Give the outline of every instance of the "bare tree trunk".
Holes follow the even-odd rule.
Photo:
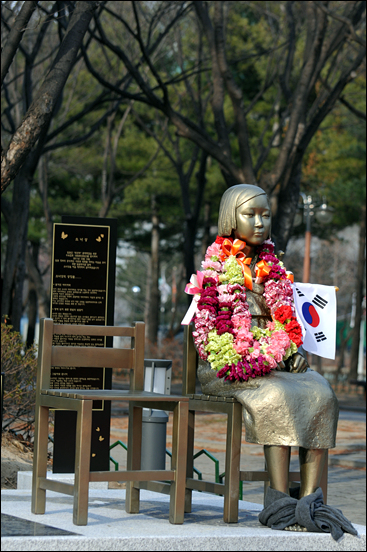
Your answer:
[[[3,278],[3,286],[1,312],[2,315],[8,315],[11,323],[16,331],[20,331],[20,321],[23,309],[23,285],[25,274],[25,256],[28,224],[29,198],[30,183],[27,168],[23,169],[19,173],[15,179],[13,186],[13,199],[11,209],[11,215],[8,224],[8,241],[6,251],[5,265],[7,269],[4,273]]]
[[[33,254],[31,254],[28,246],[26,252],[26,265],[29,278],[33,285],[37,295],[38,301],[38,306],[39,314],[40,318],[50,316],[50,297],[48,292],[45,287],[38,265],[38,253],[39,249],[38,244],[36,248],[37,255],[35,255],[35,245],[33,245]]]
[[[359,240],[359,249],[357,269],[356,296],[356,305],[355,322],[353,330],[349,378],[352,379],[357,379],[360,336],[360,327],[362,315],[362,307],[364,283],[365,259],[365,244],[366,222],[365,218],[366,216],[366,208],[364,205],[361,211],[361,218]]]
[[[173,337],[174,335],[174,328],[176,316],[177,306],[177,268],[175,265],[172,269],[172,278],[171,291],[172,289],[171,296],[172,297],[171,304],[171,315],[169,332],[168,333],[169,337]]]
[[[208,199],[204,205],[204,230],[202,242],[201,253],[201,258],[204,258],[207,249],[209,245],[210,233],[210,223],[211,207],[211,203]]]
[[[184,231],[184,241],[183,245],[184,253],[184,261],[185,265],[187,282],[189,282],[192,274],[195,273],[195,261],[194,256],[195,248],[195,244],[199,215],[206,183],[206,166],[208,154],[202,150],[199,168],[196,174],[197,183],[198,183],[194,209],[191,211],[189,204],[188,181],[186,184],[185,188],[181,185],[184,208],[185,209],[186,221]],[[191,299],[188,295],[188,302],[191,303]],[[185,201],[188,206],[189,207],[185,207]]]
[[[35,144],[51,120],[52,114],[72,68],[93,14],[99,2],[91,1],[78,1],[74,10],[64,38],[54,62],[21,124],[13,136],[6,151],[1,155],[1,192],[3,193],[15,177]]]
[[[28,302],[27,300],[28,308],[28,325],[26,343],[27,348],[31,347],[34,343],[35,331],[36,324],[38,311],[38,302],[36,288],[34,283],[31,278],[29,278],[28,285]]]
[[[159,318],[160,297],[158,285],[159,273],[159,221],[155,196],[152,196],[151,200],[152,214],[151,254],[151,269],[150,292],[149,313],[147,323],[147,337],[150,344],[156,345],[158,332]]]

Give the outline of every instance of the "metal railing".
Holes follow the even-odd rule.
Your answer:
[[[193,458],[194,460],[200,456],[205,455],[210,461],[214,462],[215,480],[216,483],[223,483],[225,476],[225,471],[221,475],[220,472],[219,460],[215,456],[205,449],[202,449],[194,455]],[[119,440],[108,447],[110,451],[114,448],[119,445],[127,452],[127,445]],[[119,464],[110,454],[110,460],[114,465],[115,472],[119,470]],[[239,499],[242,500],[243,498],[243,483],[244,482],[240,481],[239,490]],[[197,475],[199,480],[203,479],[201,471],[194,467],[193,470]],[[172,459],[172,453],[166,448],[166,454]]]

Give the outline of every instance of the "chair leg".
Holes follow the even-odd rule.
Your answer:
[[[194,467],[194,458],[193,460],[194,452],[194,440],[195,418],[195,411],[188,411],[188,437],[187,460],[187,467],[186,474],[187,478],[194,478],[194,473],[193,469]],[[191,513],[192,505],[192,489],[185,488],[185,513]]]
[[[129,406],[128,441],[127,454],[127,470],[141,470],[141,454],[142,432],[142,408],[136,407],[130,403]],[[126,481],[126,492],[125,509],[127,513],[139,513],[140,491],[134,487],[134,481]]]
[[[226,452],[225,477],[224,502],[224,513],[223,518],[226,523],[238,523],[238,507],[239,495],[240,467],[241,441],[242,433],[242,407],[240,403],[233,403],[232,411],[228,414],[227,429]]]
[[[88,504],[89,482],[91,447],[92,417],[92,412],[93,400],[83,400],[79,402],[79,408],[77,414],[76,439],[75,470],[74,495],[73,518],[74,525],[87,525],[88,517]]]
[[[32,496],[31,511],[35,514],[45,514],[46,496],[46,490],[39,488],[39,478],[41,477],[45,478],[47,473],[47,462],[48,440],[48,426],[49,408],[47,407],[40,406],[37,400],[36,409],[34,447],[33,471],[32,484]]]
[[[173,524],[182,524],[184,520],[185,499],[186,479],[187,455],[188,418],[188,402],[178,402],[175,407],[173,414],[172,454],[172,469],[175,470],[175,478],[171,485],[170,492],[170,502],[169,521]]]
[[[321,477],[320,486],[322,490],[323,494],[324,504],[327,504],[327,495],[328,475],[328,450],[326,450],[326,457]]]

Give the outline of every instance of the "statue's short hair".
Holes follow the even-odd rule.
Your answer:
[[[241,205],[254,197],[261,195],[267,196],[266,192],[261,188],[257,186],[248,184],[240,184],[228,188],[222,197],[219,210],[218,227],[218,236],[231,236],[234,229],[235,231],[237,226],[236,219],[236,209]]]

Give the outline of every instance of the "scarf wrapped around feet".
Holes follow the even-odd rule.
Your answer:
[[[323,500],[323,496],[321,488],[317,488],[315,492],[298,500],[295,498],[269,487],[266,496],[264,509],[259,515],[259,521],[264,525],[276,530],[282,530],[289,526],[297,523],[301,526],[306,528],[308,532],[323,532],[330,533],[334,540],[337,541],[347,532],[354,536],[358,536],[358,532],[340,510],[324,504]]]

